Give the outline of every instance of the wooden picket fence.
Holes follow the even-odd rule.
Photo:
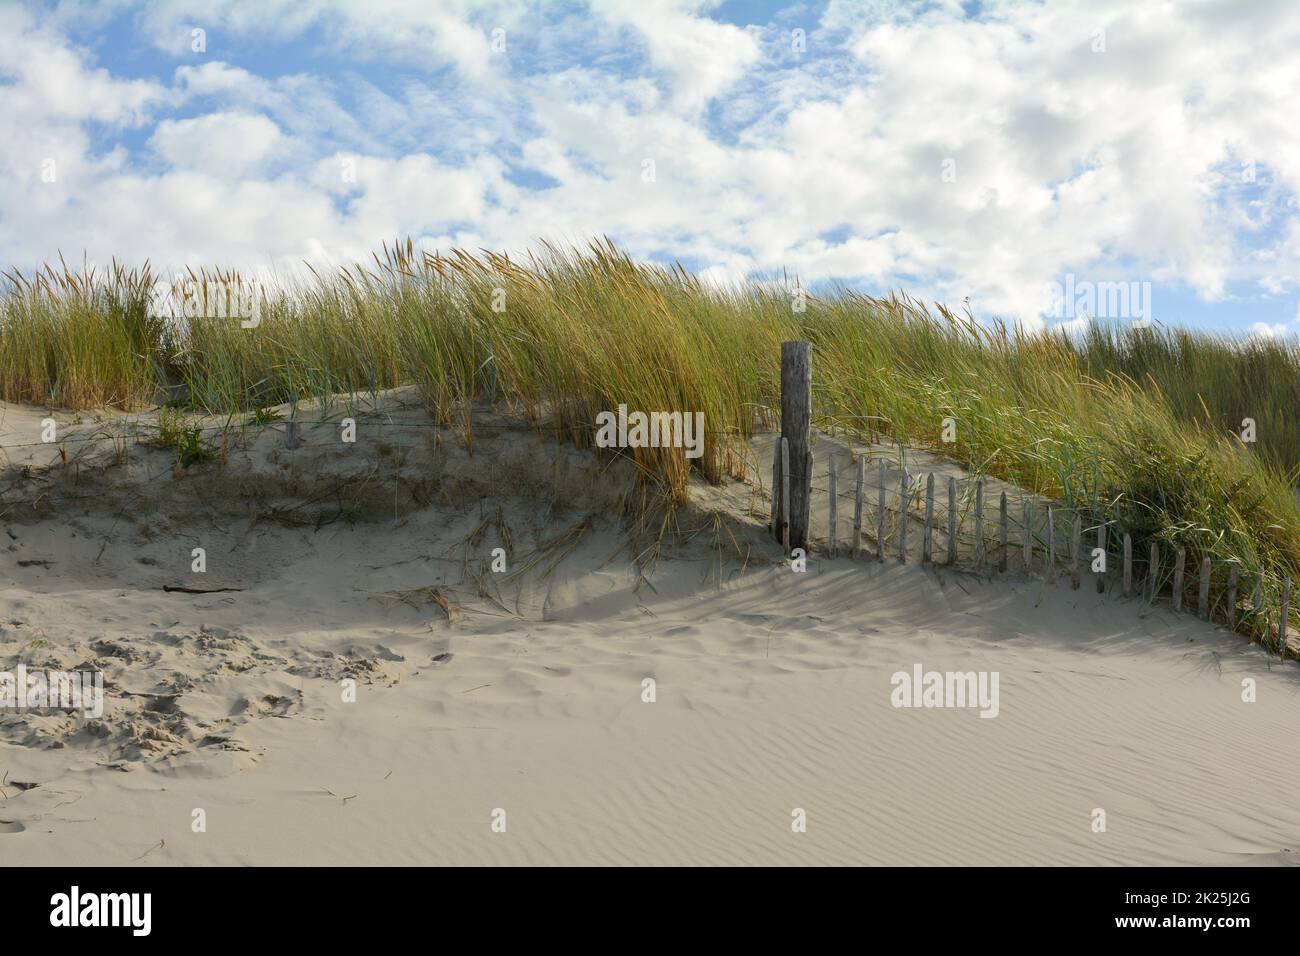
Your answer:
[[[1237,566],[1228,564],[1225,573],[1217,572],[1206,555],[1192,576],[1188,574],[1186,548],[1151,543],[1145,560],[1135,560],[1132,535],[1091,510],[1049,503],[1023,495],[1014,500],[1006,491],[998,491],[995,511],[985,497],[986,481],[947,477],[946,502],[935,497],[941,477],[929,471],[922,482],[904,468],[890,481],[890,460],[877,459],[875,481],[868,479],[868,455],[856,456],[856,478],[852,492],[839,492],[838,456],[832,453],[824,486],[811,484],[811,493],[828,495],[826,535],[817,545],[830,557],[848,556],[959,567],[979,572],[1004,573],[1012,570],[1053,583],[1067,579],[1076,590],[1088,579],[1100,594],[1114,581],[1123,597],[1141,597],[1150,605],[1167,595],[1174,611],[1183,611],[1191,590],[1195,595],[1196,614],[1206,621],[1218,621],[1235,631],[1243,619]],[[1282,579],[1277,631],[1280,651],[1284,657],[1291,582],[1289,577]],[[788,476],[789,446],[783,437],[776,446],[774,473]],[[773,508],[771,527],[791,554],[790,527],[777,528],[780,503]],[[788,502],[790,480],[782,478],[772,497]],[[1250,611],[1262,606],[1258,585],[1247,606]],[[852,503],[852,521],[840,517],[840,506]],[[810,536],[802,548],[807,553],[816,549]]]
[[[1076,590],[1090,577],[1097,592],[1103,594],[1114,581],[1125,598],[1140,597],[1152,605],[1168,594],[1174,612],[1182,612],[1193,581],[1197,615],[1205,621],[1219,621],[1235,632],[1249,613],[1271,624],[1258,582],[1244,607],[1239,598],[1239,576],[1236,564],[1216,570],[1207,554],[1189,576],[1186,548],[1151,542],[1145,560],[1138,558],[1141,586],[1138,592],[1132,534],[1094,510],[1018,495],[1014,503],[1005,490],[998,491],[996,510],[990,513],[985,481],[947,477],[946,501],[936,499],[936,474],[913,475],[903,466],[891,479],[889,458],[879,457],[870,477],[868,455],[849,452],[853,491],[840,493],[837,454],[831,454],[825,486],[816,485],[811,451],[810,350],[807,343],[783,343],[782,429],[774,448],[770,530],[789,556],[796,549],[812,552],[811,501],[818,494],[828,495],[824,551],[830,558],[844,553],[856,559],[866,554],[883,563],[887,558],[1000,574],[1013,569],[1053,584],[1067,577]],[[1285,659],[1291,580],[1283,578],[1275,631],[1281,656]],[[851,532],[845,549],[839,507],[852,502]],[[793,437],[786,408],[795,407]],[[919,521],[919,546],[913,536]]]

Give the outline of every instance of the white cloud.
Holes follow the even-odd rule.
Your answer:
[[[1255,322],[1250,327],[1251,338],[1256,338],[1269,340],[1285,337],[1289,331],[1287,326],[1282,323],[1276,323],[1272,324],[1261,322]]]
[[[63,33],[76,19],[0,7],[0,168],[9,174],[0,189],[0,260],[26,262],[84,246],[92,255],[247,264],[361,256],[381,240],[409,232],[428,241],[519,248],[543,238],[576,241],[607,234],[636,255],[687,259],[721,282],[748,273],[859,280],[957,304],[969,296],[980,311],[1037,320],[1044,284],[1072,271],[1079,280],[1180,284],[1209,302],[1227,300],[1232,283],[1253,282],[1268,296],[1294,292],[1300,275],[1300,127],[1292,120],[1300,84],[1300,8],[1280,5],[994,4],[976,21],[954,3],[924,7],[832,3],[818,23],[805,11],[809,53],[792,57],[784,28],[745,28],[712,19],[716,6],[684,0],[600,0],[579,14],[547,4],[288,2],[284,0],[180,0],[133,15],[144,35],[180,58],[170,83],[115,77]],[[242,42],[312,44],[392,71],[362,77],[313,71],[262,76],[239,64]],[[97,124],[128,126],[154,122],[145,149],[106,149],[93,141]],[[190,23],[209,29],[206,61],[187,54]],[[41,183],[39,161],[59,157],[59,182]],[[496,24],[507,30],[508,54],[493,54],[488,43]],[[355,159],[355,183],[340,177],[343,159]],[[655,163],[654,182],[642,180],[645,159]],[[1106,51],[1092,50],[1102,28]]]
[[[201,172],[221,179],[235,179],[255,174],[284,149],[284,138],[275,123],[263,116],[237,113],[218,112],[178,121],[166,120],[159,124],[149,142],[152,147],[175,168]]]
[[[470,17],[488,17],[503,28],[518,16],[506,3],[474,3],[469,0],[369,0],[365,3],[334,0],[305,3],[298,0],[176,0],[149,6],[140,15],[144,31],[159,48],[175,55],[190,51],[192,28],[205,29],[209,54],[226,60],[238,50],[238,44],[249,38],[276,39],[290,43],[311,29],[318,29],[330,47],[360,59],[387,59],[425,70],[451,65],[469,80],[484,81],[491,75],[490,33],[471,24]]]
[[[759,47],[752,34],[732,24],[720,23],[696,14],[705,4],[688,0],[596,0],[595,10],[614,25],[634,27],[647,45],[651,65],[668,76],[674,103],[691,111],[702,107],[737,81],[759,58]]]

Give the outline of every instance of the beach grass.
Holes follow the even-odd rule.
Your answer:
[[[260,291],[260,322],[252,329],[230,320],[156,318],[148,306],[155,279],[149,269],[48,267],[33,276],[10,272],[0,296],[0,399],[69,408],[150,406],[164,401],[234,420],[270,406],[416,384],[433,416],[473,441],[475,402],[508,405],[561,440],[592,446],[597,413],[622,405],[645,411],[703,411],[708,432],[704,456],[693,463],[674,447],[629,449],[646,482],[665,500],[682,501],[692,467],[712,481],[738,466],[737,440],[776,421],[781,341],[804,338],[814,343],[814,421],[825,430],[935,450],[983,475],[1007,479],[1038,495],[1105,519],[1132,535],[1137,555],[1152,541],[1187,549],[1189,569],[1209,554],[1219,575],[1236,565],[1243,595],[1243,627],[1264,635],[1273,630],[1282,578],[1300,573],[1300,511],[1293,488],[1300,459],[1300,425],[1289,416],[1300,404],[1300,353],[1291,343],[1225,337],[1179,329],[1093,324],[1077,336],[1013,329],[897,295],[880,299],[842,288],[813,296],[784,283],[712,286],[680,268],[638,263],[604,240],[576,250],[545,246],[522,260],[484,252],[425,253],[408,241],[377,253],[369,263]],[[200,272],[192,279],[239,282],[232,273]],[[1254,443],[1240,438],[1247,418],[1255,421]]]

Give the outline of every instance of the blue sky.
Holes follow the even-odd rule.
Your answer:
[[[409,234],[427,248],[486,247],[511,251],[608,235],[638,258],[681,261],[722,283],[795,271],[811,285],[838,282],[878,293],[899,287],[916,296],[1041,326],[1079,317],[1043,309],[1047,285],[1121,283],[1148,292],[1154,320],[1252,334],[1293,334],[1300,326],[1300,130],[1293,117],[1300,86],[1300,7],[1287,3],[772,3],[604,0],[580,3],[222,0],[144,5],[110,2],[0,4],[0,262],[24,268],[58,256],[179,266],[215,264],[293,272],[303,260],[326,264],[364,258],[384,240]]]

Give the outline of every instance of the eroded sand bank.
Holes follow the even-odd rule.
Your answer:
[[[75,477],[60,463],[42,490],[12,488],[0,540],[0,667],[99,668],[108,684],[105,716],[0,714],[0,858],[11,864],[473,863],[1292,864],[1300,855],[1299,668],[1191,617],[1024,577],[814,557],[806,574],[794,574],[744,511],[745,486],[728,490],[726,531],[719,535],[704,507],[682,516],[684,536],[652,563],[620,524],[606,466],[520,431],[483,429],[472,457],[430,429],[367,430],[364,419],[352,465],[341,467],[327,427],[289,456],[276,433],[252,438],[206,480],[198,469],[175,478],[162,451],[97,474],[89,458]],[[975,709],[893,707],[891,675],[924,670],[999,673],[998,716],[983,720]],[[13,462],[28,420],[10,407],[5,418]],[[491,549],[508,545],[515,577],[491,574]],[[242,588],[205,595],[163,590],[164,585]],[[190,572],[193,546],[206,548],[208,572]],[[356,702],[344,702],[340,680],[357,681]],[[794,810],[806,811],[807,832],[792,832]],[[317,495],[338,467],[336,496]],[[1244,679],[1255,681],[1256,702],[1242,702]],[[207,832],[193,832],[194,809],[203,809]],[[1106,811],[1106,832],[1093,832],[1096,809]],[[505,810],[506,832],[493,832],[495,810]]]

